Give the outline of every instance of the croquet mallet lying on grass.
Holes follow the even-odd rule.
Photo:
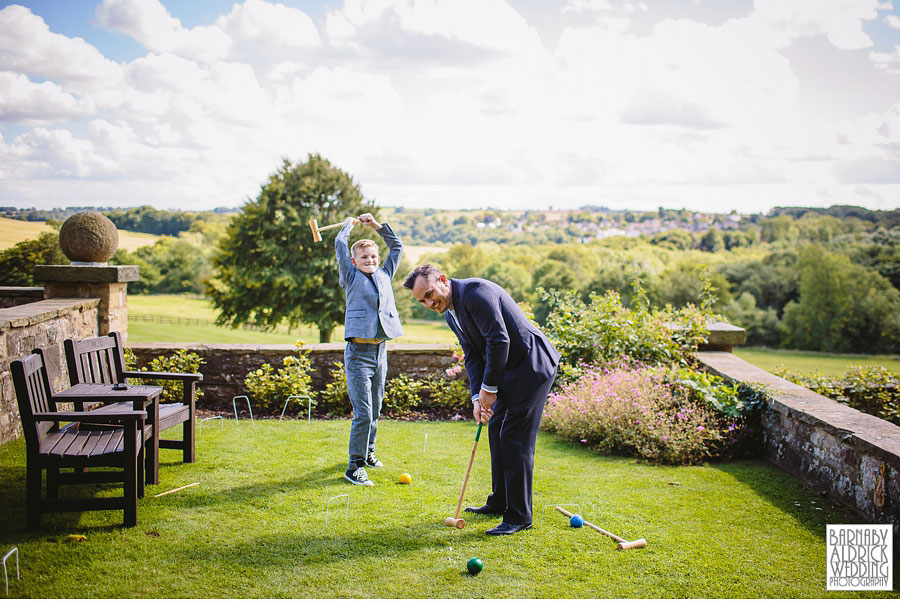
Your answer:
[[[633,541],[627,541],[589,522],[583,521],[584,525],[588,526],[609,537],[618,543],[616,548],[619,550],[627,550],[641,548],[645,548],[647,544],[645,539],[641,538]],[[570,518],[574,515],[573,514],[559,506],[554,507],[560,512]]]

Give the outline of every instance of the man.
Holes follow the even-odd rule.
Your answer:
[[[498,526],[485,532],[491,535],[512,534],[532,527],[532,485],[535,443],[546,399],[555,377],[560,354],[541,331],[531,324],[508,293],[496,283],[482,279],[449,279],[431,264],[424,264],[412,271],[404,283],[416,299],[430,309],[444,314],[448,324],[457,336],[464,353],[466,370],[471,385],[474,420],[488,425],[491,458],[492,492],[483,506],[465,508],[468,512],[502,516],[503,520]]]

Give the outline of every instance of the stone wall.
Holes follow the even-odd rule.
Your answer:
[[[98,299],[68,299],[58,298],[0,309],[0,445],[21,435],[21,423],[9,366],[11,361],[29,354],[36,347],[44,347],[52,387],[56,392],[69,386],[62,343],[68,337],[83,338],[97,336],[99,303]]]
[[[42,287],[21,287],[5,286],[0,288],[0,308],[7,308],[39,301],[44,299],[44,291]]]
[[[233,412],[232,397],[240,395],[249,395],[244,386],[244,379],[248,373],[261,367],[264,362],[281,369],[284,357],[295,354],[295,346],[287,345],[216,344],[201,344],[129,343],[127,347],[135,353],[138,363],[142,367],[154,357],[170,355],[179,348],[196,353],[206,362],[201,369],[204,379],[200,386],[205,395],[198,401],[198,407],[210,410]],[[452,346],[445,344],[389,344],[388,348],[388,380],[402,373],[416,379],[421,379],[444,370],[452,365]],[[310,351],[310,360],[313,368],[312,387],[320,392],[330,380],[330,371],[336,362],[343,362],[344,342],[325,344],[314,344],[303,346]]]
[[[765,453],[769,461],[799,478],[819,492],[825,492],[858,511],[868,522],[892,524],[896,542],[900,542],[900,426],[848,407],[769,373],[726,352],[700,352],[697,357],[712,372],[729,380],[764,385],[771,396],[767,409],[763,414]]]

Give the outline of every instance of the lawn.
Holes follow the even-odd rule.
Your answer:
[[[277,332],[266,332],[205,325],[170,324],[163,322],[147,322],[141,318],[150,316],[159,317],[186,318],[214,321],[217,313],[208,299],[181,295],[128,295],[129,322],[127,339],[131,342],[189,342],[214,343],[294,344],[299,338],[308,343],[319,343],[318,330],[310,326],[305,326],[287,333],[283,328]],[[442,321],[423,323],[403,324],[405,335],[392,341],[396,343],[455,343],[455,337]],[[343,342],[343,325],[338,325],[332,335],[332,342]]]
[[[853,596],[893,597],[894,593],[841,593],[825,591],[825,525],[855,523],[861,520],[764,461],[743,461],[691,467],[656,466],[628,459],[604,457],[542,431],[538,439],[535,474],[535,529],[506,538],[482,534],[498,520],[475,516],[463,530],[443,527],[443,519],[454,512],[474,433],[472,422],[382,422],[377,450],[386,467],[370,471],[375,488],[355,487],[342,480],[350,421],[207,421],[198,436],[196,464],[181,464],[179,451],[161,450],[161,481],[139,503],[137,528],[120,528],[121,512],[103,511],[46,515],[41,533],[24,533],[24,441],[19,440],[0,447],[0,501],[6,511],[0,519],[0,550],[18,546],[21,580],[10,579],[9,596],[15,598],[806,598]],[[552,506],[560,504],[621,537],[647,539],[648,548],[617,553],[613,541],[588,528],[574,529]],[[482,504],[490,486],[487,442],[481,440],[466,497],[467,504]],[[465,573],[467,559],[481,557],[485,569],[475,577]],[[156,494],[195,482],[199,485],[157,498]],[[397,483],[403,471],[414,477],[410,486]],[[68,540],[70,533],[87,536],[83,543]]]
[[[895,372],[900,372],[900,356],[839,354],[829,354],[823,353],[762,348],[749,348],[735,347],[734,354],[748,362],[770,372],[785,367],[792,371],[805,374],[817,372],[832,376],[842,376],[851,365],[879,365]]]

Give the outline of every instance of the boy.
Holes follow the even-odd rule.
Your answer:
[[[383,401],[387,367],[386,341],[403,335],[390,281],[397,270],[402,252],[402,244],[387,224],[379,224],[370,213],[365,213],[359,219],[347,218],[335,241],[335,248],[339,269],[339,282],[346,292],[345,335],[346,344],[344,357],[347,387],[353,410],[353,417],[349,441],[349,463],[344,478],[356,485],[374,486],[366,472],[365,466],[377,468],[384,466],[375,455],[377,424]],[[383,239],[390,251],[383,266],[379,267],[379,253],[377,243],[367,239],[357,241],[350,250],[347,243],[350,232],[357,221],[374,229]]]

